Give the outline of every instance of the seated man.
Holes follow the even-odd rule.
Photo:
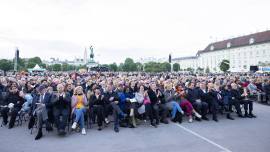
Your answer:
[[[250,82],[249,86],[248,84],[248,90],[249,88],[250,92],[251,95],[256,94],[258,95],[258,101],[261,101],[261,96],[263,96],[263,101],[266,101],[266,94],[259,89],[257,87],[254,82],[254,80],[253,78]]]
[[[264,82],[263,90],[264,90],[266,95],[268,96],[268,100],[270,100],[270,84],[268,79],[265,79]],[[270,101],[267,102],[270,103]]]
[[[46,92],[45,89],[46,88],[42,85],[40,85],[38,89],[39,94],[35,96],[34,96],[31,107],[28,112],[29,113],[25,115],[26,118],[30,118],[28,117],[31,116],[28,127],[30,130],[33,126],[35,122],[34,116],[35,117],[37,117],[37,126],[39,129],[37,136],[36,135],[35,140],[39,140],[43,135],[42,132],[42,128],[43,122],[45,122],[47,131],[52,131],[53,129],[48,121],[48,113],[52,111],[52,104],[51,99],[52,101],[52,96],[51,94]]]
[[[202,114],[202,119],[207,120],[205,121],[209,121],[210,120],[206,117],[207,113],[208,105],[206,102],[202,102],[200,97],[198,91],[194,89],[194,83],[189,82],[187,86],[188,86],[188,88],[186,92],[187,92],[187,100],[191,103],[197,113],[198,112],[201,116]],[[197,121],[201,121],[201,119],[197,117],[196,118]]]
[[[212,109],[213,120],[217,122],[218,122],[218,120],[216,116],[216,110],[219,110],[222,115],[224,113],[220,106],[218,105],[217,101],[213,99],[213,97],[209,94],[209,90],[206,90],[205,84],[204,83],[200,83],[200,90],[199,88],[198,92],[201,98],[202,102],[205,102],[209,104],[207,105],[210,105]],[[209,89],[209,86],[208,87]]]
[[[19,92],[16,86],[12,86],[11,89],[12,90],[10,94],[4,98],[3,103],[4,106],[2,110],[1,108],[1,114],[3,118],[3,122],[5,126],[8,122],[7,120],[8,118],[8,114],[11,109],[11,116],[9,125],[9,129],[13,128],[14,124],[15,121],[19,111],[20,111],[21,108],[24,100],[19,96]]]
[[[106,118],[108,117],[108,113],[109,111],[113,111],[114,124],[115,124],[114,128],[115,132],[119,132],[119,130],[117,124],[118,126],[118,121],[119,115],[124,116],[122,117],[127,117],[127,115],[122,112],[119,105],[120,100],[121,100],[117,92],[116,92],[112,90],[112,86],[109,84],[107,84],[106,90],[103,95],[104,95],[104,105],[106,113]]]
[[[58,84],[57,86],[57,90],[58,92],[54,95],[52,97],[52,105],[54,106],[53,113],[54,117],[54,121],[58,130],[58,135],[64,135],[66,134],[65,129],[70,112],[70,108],[71,98],[68,92],[64,92],[64,89],[62,84]],[[62,121],[60,121],[60,115],[62,115]]]
[[[158,90],[155,83],[151,83],[150,88],[147,92],[151,102],[151,105],[153,109],[153,113],[156,119],[156,125],[159,125],[159,121],[162,123],[168,124],[169,123],[167,119],[166,120],[169,110],[171,109],[165,104],[164,97],[164,93],[163,95],[159,89]],[[159,108],[163,110],[161,120],[159,120]]]
[[[231,91],[232,97],[234,97],[236,101],[237,99],[240,104],[243,103],[244,103],[245,115],[245,117],[252,118],[252,117],[256,118],[256,116],[254,116],[252,112],[253,108],[253,101],[244,99],[244,97],[248,94],[242,93],[244,94],[239,94],[241,93],[237,90],[237,86],[234,82],[231,86],[232,86],[232,90]],[[249,106],[249,113],[247,112],[248,108],[248,104]]]
[[[208,93],[212,96],[214,100],[216,100],[219,105],[223,107],[221,108],[224,108],[226,113],[227,113],[227,119],[234,120],[230,115],[229,111],[228,98],[227,96],[222,96],[221,93],[220,89],[219,82],[215,82],[215,86],[213,83],[209,83],[208,86]]]

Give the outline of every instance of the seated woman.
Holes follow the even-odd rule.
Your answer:
[[[108,126],[109,122],[110,123],[106,116],[106,115],[104,107],[104,95],[101,95],[100,93],[100,89],[101,88],[97,87],[94,90],[94,94],[90,95],[89,106],[90,111],[90,115],[92,119],[93,123],[97,114],[98,130],[101,131],[102,121],[104,120]],[[88,90],[89,94],[91,93]]]
[[[130,113],[130,115],[129,115],[132,119],[132,123],[134,127],[137,127],[135,120],[135,114],[136,116],[138,115],[137,104],[136,102],[131,102],[131,99],[135,98],[134,97],[132,93],[130,93],[130,89],[129,86],[125,86],[122,93],[120,94],[121,102],[120,104],[121,108],[122,111],[127,114],[129,111]]]
[[[193,112],[194,113],[196,117],[201,118],[202,116],[194,110],[193,106],[192,105],[188,100],[187,102],[186,95],[185,91],[183,91],[182,85],[179,83],[178,82],[175,86],[176,90],[179,94],[181,97],[176,99],[176,100],[179,104],[181,108],[184,108],[185,107],[189,115],[189,122],[192,123],[193,121],[192,117],[192,113],[190,112]]]
[[[154,122],[153,119],[153,115],[150,99],[147,93],[147,89],[145,92],[144,87],[142,84],[139,88],[139,90],[136,94],[135,92],[135,99],[137,100],[138,104],[138,113],[141,114],[145,113],[146,117],[145,123],[149,123],[149,117],[151,122],[150,126],[157,128],[157,126]]]
[[[175,118],[174,120],[177,110],[183,114],[184,114],[184,113],[177,102],[175,102],[177,98],[181,97],[181,94],[180,94],[176,91],[171,88],[170,84],[166,83],[164,87],[164,88],[165,104],[170,107],[171,110],[172,108],[172,117],[171,121],[174,122],[176,122]]]
[[[31,85],[30,81],[27,81],[25,84],[25,89],[27,94],[31,94],[33,90]]]
[[[70,128],[75,129],[77,124],[78,122],[81,126],[82,130],[82,134],[85,135],[86,133],[84,123],[84,115],[86,112],[87,100],[85,94],[83,94],[82,88],[81,86],[74,88],[74,93],[71,100],[71,116],[74,113],[76,116],[75,121],[72,126],[72,127]]]

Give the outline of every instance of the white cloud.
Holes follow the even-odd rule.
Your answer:
[[[268,6],[270,1],[234,0],[219,1],[213,0],[193,0],[189,1],[169,0],[156,1],[152,0],[127,0],[71,1],[64,0],[60,1],[49,0],[39,1],[28,0],[18,1],[1,1],[0,10],[0,53],[5,58],[10,58],[14,56],[14,49],[17,45],[20,50],[20,57],[27,57],[40,56],[44,59],[48,59],[52,56],[62,59],[73,60],[75,55],[83,57],[84,48],[93,45],[95,54],[100,54],[101,63],[123,62],[126,57],[131,57],[136,60],[142,57],[163,57],[172,52],[174,57],[191,55],[195,55],[198,50],[202,50],[210,43],[210,36],[217,37],[219,41],[224,37],[240,34],[249,34],[250,31],[265,30],[269,24],[268,16],[269,12]]]

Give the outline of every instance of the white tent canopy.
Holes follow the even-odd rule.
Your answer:
[[[44,71],[45,69],[40,68],[38,64],[36,64],[34,68],[30,69],[27,70],[31,71]]]

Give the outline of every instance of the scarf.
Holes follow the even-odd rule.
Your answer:
[[[129,93],[124,93],[124,94],[126,98],[130,98],[130,99],[134,98],[133,95],[132,95]]]

